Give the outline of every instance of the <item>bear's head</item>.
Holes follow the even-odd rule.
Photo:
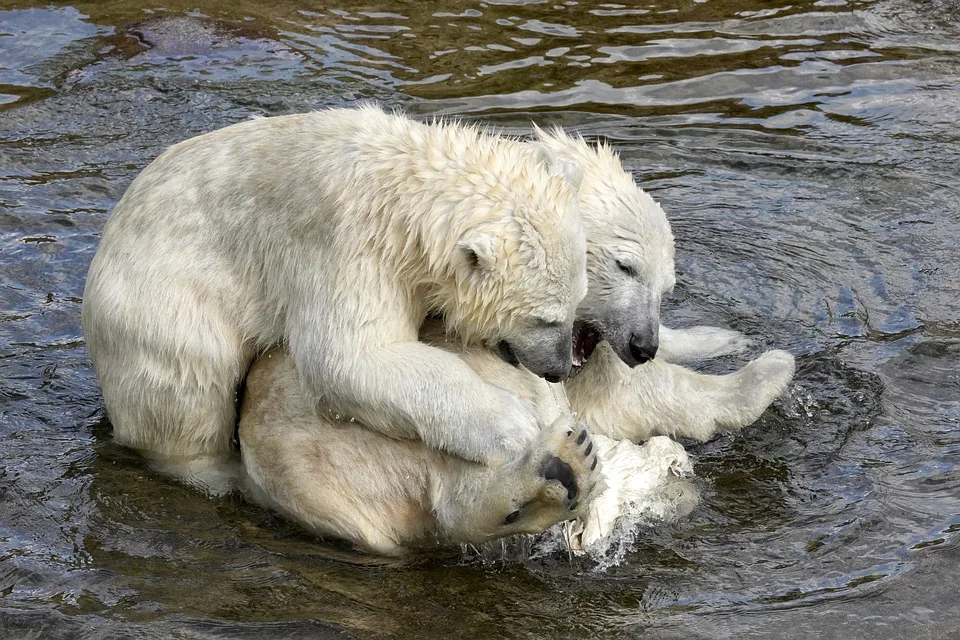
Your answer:
[[[576,311],[586,292],[586,246],[575,195],[581,179],[580,167],[574,160],[555,156],[551,151],[512,142],[514,157],[494,156],[483,170],[485,188],[474,187],[467,203],[472,212],[471,222],[460,229],[452,259],[454,292],[433,306],[443,312],[449,329],[459,334],[466,344],[483,344],[498,350],[507,362],[522,365],[535,374],[555,383],[568,377],[573,365],[573,331]]]
[[[582,341],[584,352],[580,356],[587,359],[600,338],[606,339],[623,362],[632,367],[655,357],[659,343],[659,312],[662,295],[675,285],[674,240],[669,223],[660,205],[635,184],[631,176],[624,171],[617,155],[605,144],[592,149],[582,138],[574,139],[559,131],[547,133],[537,128],[538,139],[532,145],[549,150],[557,156],[577,162],[583,168],[583,178],[579,193],[579,209],[586,234],[588,291],[578,311],[578,320],[586,325],[588,338]]]

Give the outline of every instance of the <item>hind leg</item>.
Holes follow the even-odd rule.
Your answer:
[[[232,451],[231,441],[236,418],[236,389],[249,364],[252,355],[224,323],[199,323],[190,331],[176,331],[147,322],[128,321],[123,325],[109,321],[96,323],[89,315],[85,319],[85,336],[104,397],[115,440],[142,453],[158,470],[188,483],[198,485],[214,493],[228,491],[232,483],[222,480],[227,473],[216,468],[236,466],[228,462]],[[131,334],[130,325],[139,328],[136,334]]]
[[[697,326],[684,329],[671,329],[661,325],[659,329],[660,343],[657,358],[662,361],[678,363],[706,359],[743,352],[752,344],[751,340],[737,331],[707,326]]]
[[[604,487],[596,446],[587,431],[569,415],[558,419],[542,431],[535,448],[520,461],[495,468],[466,463],[458,466],[457,475],[444,474],[434,491],[431,501],[438,520],[438,528],[451,542],[478,543],[517,534],[541,533],[557,523],[578,517],[590,502]]]
[[[111,375],[100,378],[116,441],[141,453],[157,471],[213,494],[225,494],[235,489],[238,470],[232,445],[232,437],[236,420],[236,390],[246,366],[245,358],[239,356],[212,368],[208,360],[203,367],[178,372],[174,375],[160,376],[155,361],[150,369],[141,369],[137,375],[129,374],[111,384]]]

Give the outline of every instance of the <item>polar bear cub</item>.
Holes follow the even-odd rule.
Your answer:
[[[596,449],[588,433],[574,421],[561,389],[503,361],[497,354],[485,349],[464,349],[462,343],[446,341],[440,323],[436,323],[424,340],[461,358],[487,383],[511,390],[533,406],[546,426],[525,456],[507,463],[489,466],[470,462],[426,445],[422,441],[393,439],[319,408],[303,393],[292,358],[282,350],[273,350],[256,361],[248,375],[239,431],[248,497],[291,518],[315,534],[346,540],[361,550],[382,555],[402,555],[413,549],[425,550],[465,543],[479,543],[520,533],[539,533],[559,522],[575,519],[604,487]]]
[[[575,161],[455,123],[427,125],[370,106],[251,120],[170,147],[135,179],[109,218],[88,275],[82,316],[84,333],[117,440],[163,462],[166,469],[195,469],[197,457],[227,455],[235,422],[235,393],[255,354],[278,344],[287,344],[308,398],[391,437],[416,439],[469,460],[495,464],[522,456],[541,433],[538,413],[511,392],[483,381],[459,357],[416,340],[426,314],[438,310],[466,344],[495,347],[539,376],[560,381],[570,372],[573,318],[586,289],[584,240],[575,200],[581,172]]]
[[[578,207],[587,237],[587,255],[588,289],[578,311],[578,318],[594,330],[596,339],[602,338],[626,367],[637,367],[656,357],[659,345],[659,321],[662,296],[671,291],[675,284],[674,239],[668,219],[659,204],[635,183],[632,176],[624,170],[616,152],[608,145],[589,146],[582,138],[572,138],[558,128],[547,133],[535,127],[537,137],[529,144],[555,157],[565,158],[581,167],[583,176],[578,196]]]
[[[556,421],[544,434],[523,466],[477,466],[416,441],[392,440],[303,401],[295,370],[281,351],[257,362],[249,375],[240,428],[242,456],[255,500],[282,512],[316,533],[346,539],[367,550],[395,555],[405,548],[456,542],[476,542],[521,532],[541,532],[555,521],[580,516],[569,537],[574,550],[599,544],[622,515],[637,512],[638,504],[655,516],[688,511],[696,502],[696,489],[684,479],[692,470],[681,445],[659,437],[638,448],[629,441],[648,438],[657,428],[671,428],[677,434],[706,438],[716,429],[749,425],[783,389],[793,372],[792,356],[772,351],[733,376],[706,376],[660,360],[640,364],[656,356],[659,336],[664,338],[662,353],[676,358],[707,357],[743,348],[746,339],[734,332],[709,328],[671,330],[659,327],[659,299],[673,284],[673,238],[662,209],[633,183],[610,148],[593,149],[581,140],[540,132],[557,158],[572,158],[585,172],[578,196],[587,234],[588,294],[577,312],[594,337],[577,341],[578,357],[588,359],[580,374],[564,384],[572,393],[573,409],[589,420],[590,439],[586,435],[580,449],[558,435]],[[565,394],[519,368],[512,367],[488,351],[465,347],[456,336],[446,337],[438,320],[424,324],[422,340],[457,354],[488,382],[512,389],[535,406],[545,424],[570,414]],[[583,474],[582,453],[602,456],[608,487],[588,494],[600,498],[586,510],[565,511],[556,495],[526,500],[551,484],[531,461],[550,459],[549,453],[569,463],[578,479]]]
[[[574,410],[594,434],[637,441],[660,435],[706,440],[720,430],[735,430],[753,423],[787,387],[794,373],[794,358],[782,350],[770,350],[735,373],[721,376],[701,374],[678,364],[744,350],[749,341],[737,332],[709,327],[672,330],[659,324],[661,299],[675,285],[674,240],[668,219],[659,204],[636,184],[612,148],[602,143],[594,147],[557,129],[547,133],[537,128],[532,144],[582,167],[583,177],[577,196],[587,238],[588,291],[578,310],[578,320],[587,327],[578,343],[578,360],[585,363],[564,383]]]

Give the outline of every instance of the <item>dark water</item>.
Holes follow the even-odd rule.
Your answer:
[[[176,1],[144,11],[135,2],[13,3],[0,0],[0,638],[255,637],[538,638],[644,637],[649,638],[959,638],[960,424],[960,8],[957,2],[664,1],[636,4],[504,2],[262,3],[240,0],[203,9]],[[753,428],[691,448],[707,493],[703,503],[686,521],[647,530],[625,563],[605,572],[559,557],[496,565],[441,559],[408,566],[355,565],[347,555],[240,501],[207,499],[152,475],[134,455],[112,444],[79,330],[83,278],[107,213],[136,173],[168,144],[246,118],[350,103],[369,96],[417,113],[474,116],[519,134],[532,119],[607,138],[623,150],[625,163],[670,212],[678,242],[680,285],[666,312],[672,326],[702,323],[735,327],[799,356],[796,384]]]

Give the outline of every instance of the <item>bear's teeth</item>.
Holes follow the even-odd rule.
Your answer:
[[[575,349],[572,354],[572,362],[573,366],[579,367],[584,364],[584,359],[582,355],[577,352]]]

